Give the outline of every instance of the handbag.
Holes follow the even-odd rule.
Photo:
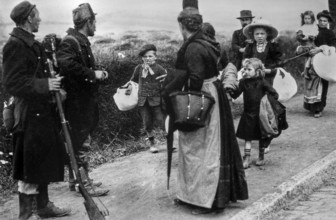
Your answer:
[[[174,118],[174,127],[181,131],[193,131],[205,126],[206,122],[207,116],[212,106],[215,102],[215,99],[208,93],[201,91],[178,91],[170,94],[169,97],[172,107]],[[189,89],[190,87],[190,78],[188,81]]]
[[[123,86],[118,88],[116,93],[113,97],[115,102],[117,106],[120,111],[127,111],[132,109],[136,107],[138,103],[138,84],[132,81],[130,81]],[[127,95],[126,94],[126,93],[128,86],[131,86],[132,88],[131,94]]]

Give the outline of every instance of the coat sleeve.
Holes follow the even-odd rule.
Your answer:
[[[235,52],[239,52],[240,47],[241,48],[238,43],[238,40],[237,31],[234,31],[232,38],[232,41],[231,46],[233,51]]]
[[[243,60],[248,58],[252,58],[253,54],[252,55],[253,51],[253,45],[255,44],[250,43],[248,44],[247,45],[245,49],[245,52],[243,54]]]
[[[222,81],[223,84],[225,89],[230,89],[235,90],[238,88],[237,71],[236,67],[232,63],[228,63],[228,64],[224,69],[222,75],[223,76]]]
[[[272,96],[277,100],[279,96],[276,90],[265,80],[263,80],[263,89],[265,93],[266,93],[266,92]]]
[[[244,90],[244,83],[245,83],[244,79],[241,79],[239,82],[238,86],[236,90],[233,90],[232,94],[231,92],[230,94],[233,99],[235,99],[239,97]]]
[[[206,69],[204,57],[206,56],[206,52],[204,48],[201,44],[197,43],[190,43],[190,44],[187,49],[185,55],[185,61],[187,65],[188,70],[190,79],[190,90],[199,91],[201,90],[205,76],[205,73]]]
[[[271,69],[271,75],[274,76],[276,75],[276,67],[280,67],[281,65],[282,59],[282,55],[283,55],[281,50],[279,44],[275,42],[273,42],[272,44],[271,42],[271,47],[269,52],[272,54],[270,54],[271,58],[271,64],[270,62],[268,66],[264,66],[267,68]]]
[[[66,39],[64,40],[63,40],[57,53],[57,57],[59,65],[62,71],[65,75],[65,76],[70,75],[75,78],[84,83],[95,82],[96,82],[95,71],[87,67],[82,63],[80,51],[79,51],[78,47],[74,41],[75,40],[70,39]]]
[[[43,97],[49,95],[49,89],[48,78],[36,78],[35,73],[29,72],[27,56],[29,52],[23,44],[14,42],[11,42],[5,46],[3,50],[3,60],[4,86],[7,92],[12,95],[15,96],[27,98],[35,98],[38,96]],[[42,62],[42,60],[39,61]]]

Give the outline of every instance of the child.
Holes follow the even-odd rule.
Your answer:
[[[252,58],[243,60],[243,78],[240,80],[238,88],[236,91],[231,92],[233,98],[237,98],[243,92],[244,106],[244,111],[240,120],[237,131],[237,137],[245,140],[245,145],[243,161],[243,165],[245,169],[249,167],[250,163],[251,141],[254,140],[259,140],[259,157],[256,163],[257,166],[262,166],[265,164],[264,159],[264,151],[269,145],[272,139],[262,139],[261,134],[259,120],[259,116],[260,102],[263,96],[267,93],[273,96],[277,99],[278,95],[274,88],[264,79],[265,73],[265,69],[263,63],[257,58]]]
[[[143,122],[144,129],[146,133],[151,145],[150,152],[157,153],[158,149],[154,146],[155,144],[153,131],[154,127],[154,122],[156,121],[159,128],[164,129],[164,116],[161,108],[162,100],[160,94],[161,85],[159,80],[155,78],[166,74],[166,70],[160,65],[156,63],[156,54],[157,48],[152,44],[145,44],[141,49],[138,56],[142,57],[143,63],[136,66],[133,74],[131,80],[139,83],[138,104]],[[127,93],[129,94],[130,88]]]
[[[307,52],[316,47],[314,43],[315,38],[318,34],[318,28],[316,24],[315,23],[315,17],[313,12],[311,11],[305,11],[305,12],[301,14],[301,23],[302,25],[297,32],[297,39],[300,43],[300,46],[297,47],[296,52],[298,55]],[[306,79],[311,79],[311,76],[309,75],[309,71],[308,71],[311,65],[311,58],[308,54],[307,59],[304,70],[302,74]]]

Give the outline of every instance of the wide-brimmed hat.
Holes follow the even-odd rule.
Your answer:
[[[252,12],[249,10],[243,10],[241,11],[240,12],[240,17],[237,17],[237,19],[247,18],[251,18],[251,19],[255,17],[256,16],[252,16]]]
[[[248,25],[243,29],[243,34],[248,38],[253,39],[254,30],[257,28],[262,28],[266,29],[267,35],[268,33],[267,40],[271,40],[277,37],[278,35],[278,30],[270,24],[267,20],[259,19]]]
[[[73,21],[75,25],[80,25],[80,24],[85,22],[90,18],[95,18],[95,15],[97,15],[97,13],[94,13],[89,3],[82,3],[84,4],[80,4],[77,8],[73,10]]]
[[[321,18],[319,17],[324,17],[328,18],[329,22],[333,22],[333,20],[332,16],[331,16],[329,11],[327,10],[323,10],[323,11],[317,14],[317,19]]]

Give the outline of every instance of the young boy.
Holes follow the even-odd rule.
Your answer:
[[[155,153],[159,152],[155,146],[154,135],[153,133],[155,122],[157,127],[164,129],[164,115],[161,108],[162,100],[160,96],[161,82],[155,78],[166,74],[166,70],[160,65],[156,63],[156,49],[155,45],[151,44],[146,44],[140,49],[139,55],[142,59],[143,63],[136,66],[133,74],[130,81],[138,82],[139,86],[138,98],[138,105],[140,109],[141,116],[143,121],[144,129],[149,140],[151,145],[150,152]]]

